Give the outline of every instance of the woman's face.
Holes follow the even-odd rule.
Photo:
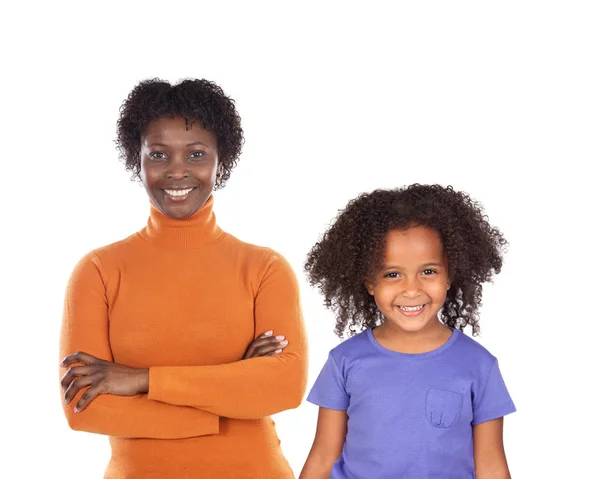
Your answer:
[[[176,219],[185,219],[192,215],[205,204],[214,189],[219,162],[216,136],[203,128],[200,121],[179,117],[173,118],[162,118],[152,121],[142,133],[140,154],[141,162],[141,178],[150,199],[156,208],[169,217]]]

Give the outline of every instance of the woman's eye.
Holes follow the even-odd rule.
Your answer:
[[[150,158],[157,160],[166,158],[166,156],[164,153],[160,152],[152,152],[149,154]]]
[[[205,153],[201,151],[194,151],[190,156],[191,159],[199,159],[205,156]]]

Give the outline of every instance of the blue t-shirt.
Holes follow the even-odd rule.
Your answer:
[[[342,454],[334,464],[330,478],[335,479],[418,479],[422,478],[459,479],[474,478],[472,426],[512,413],[516,410],[501,375],[496,358],[477,342],[457,330],[453,330],[451,338],[437,350],[421,354],[403,354],[386,349],[375,340],[370,328],[335,347],[331,352],[307,399],[320,407],[337,410],[346,410],[348,415],[348,429]]]

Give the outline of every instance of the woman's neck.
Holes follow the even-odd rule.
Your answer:
[[[213,211],[214,198],[212,195],[202,207],[189,217],[182,220],[170,218],[158,210],[155,206],[151,205],[150,217],[146,226],[140,233],[145,239],[159,246],[169,249],[196,249],[219,238],[223,233],[216,223],[216,217]]]

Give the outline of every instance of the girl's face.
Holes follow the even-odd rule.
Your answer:
[[[407,230],[392,230],[385,236],[385,248],[382,267],[376,274],[374,280],[366,282],[367,289],[374,298],[377,306],[388,322],[406,332],[415,333],[442,326],[437,316],[445,301],[450,284],[447,261],[440,236],[435,230],[427,227],[412,227]]]
[[[141,136],[141,178],[150,199],[156,208],[169,217],[176,219],[188,218],[204,205],[212,193],[215,185],[218,163],[217,139],[213,133],[204,129],[198,121],[177,117],[173,118],[160,118],[150,123]]]

